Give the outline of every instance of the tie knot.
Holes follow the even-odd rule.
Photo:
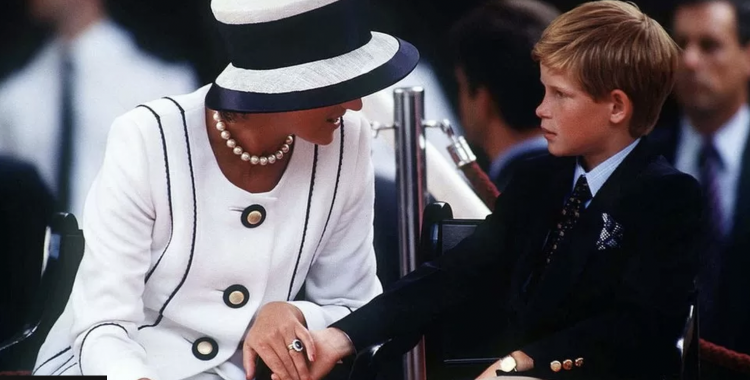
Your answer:
[[[581,175],[576,182],[575,186],[571,195],[571,197],[581,201],[582,202],[586,202],[592,198],[591,192],[585,175]]]

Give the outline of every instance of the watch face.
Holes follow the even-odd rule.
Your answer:
[[[516,367],[516,362],[514,358],[509,356],[503,359],[500,364],[500,369],[504,372],[512,372]]]

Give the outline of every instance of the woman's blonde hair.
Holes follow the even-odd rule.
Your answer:
[[[531,53],[534,59],[547,67],[566,71],[576,78],[584,90],[596,100],[600,100],[617,88],[626,93],[634,106],[630,126],[630,136],[639,137],[648,133],[654,127],[666,98],[672,89],[679,57],[679,48],[660,24],[640,11],[634,3],[610,0],[602,0],[585,3],[558,17],[547,28]]]

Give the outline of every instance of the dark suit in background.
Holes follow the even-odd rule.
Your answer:
[[[674,162],[676,167],[696,176],[702,182],[705,197],[706,217],[710,239],[703,244],[701,266],[699,275],[701,338],[739,352],[750,354],[750,144],[750,113],[748,106],[750,67],[750,1],[744,0],[680,0],[674,3],[671,32],[674,40],[682,47],[673,94],[680,111],[682,120],[665,123],[653,132],[659,134],[664,155]],[[746,379],[748,375],[739,375],[705,361],[701,365],[702,377],[708,379]]]
[[[0,156],[0,257],[2,257],[0,265],[0,305],[0,340],[8,339],[22,328],[30,305],[34,298],[41,274],[45,230],[53,210],[53,198],[32,165]],[[0,370],[11,369],[20,369],[19,363],[9,362],[8,353],[2,353],[0,357]]]
[[[571,189],[575,165],[575,158],[545,157],[529,161],[499,198],[494,213],[468,238],[436,261],[425,264],[369,304],[333,325],[348,334],[357,349],[394,337],[419,335],[447,310],[461,308],[465,302],[500,303],[505,311],[489,329],[500,330],[504,338],[496,353],[499,357],[519,349],[534,359],[535,369],[519,374],[554,379],[568,376],[587,379],[653,377],[675,370],[675,342],[682,329],[687,311],[697,264],[696,239],[700,238],[700,191],[694,179],[673,169],[663,158],[652,154],[643,140],[618,167],[582,213],[577,225],[568,233],[545,271],[536,291],[529,295],[522,291],[540,255],[545,238]],[[599,249],[605,216],[623,227],[622,240],[613,248]],[[551,361],[581,360],[582,366],[556,373],[550,370]]]
[[[720,280],[716,295],[714,316],[716,323],[711,333],[702,330],[701,337],[717,344],[736,351],[750,354],[750,140],[745,145],[744,152],[737,152],[742,155],[740,174],[736,190],[736,200],[731,231],[727,233],[725,249],[721,253],[722,258]],[[670,162],[674,162],[681,129],[676,125],[661,126],[654,132],[654,136],[662,153]]]

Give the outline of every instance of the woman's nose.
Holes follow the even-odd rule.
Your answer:
[[[345,109],[349,109],[354,111],[358,111],[362,109],[363,104],[361,98],[357,98],[359,99],[352,100],[341,104]]]

